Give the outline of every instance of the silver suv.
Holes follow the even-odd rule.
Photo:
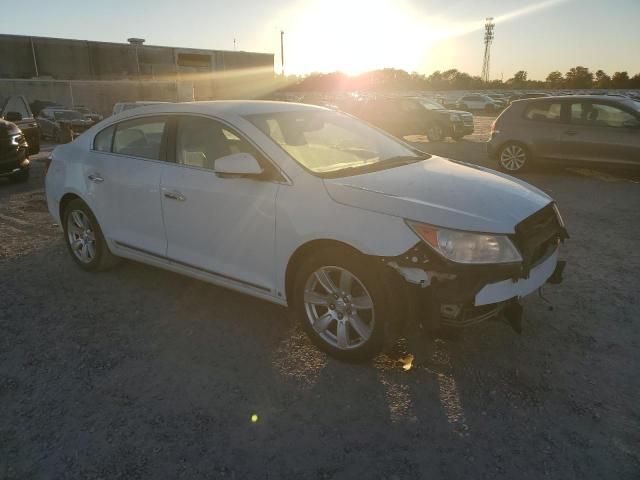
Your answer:
[[[487,148],[489,157],[497,161],[499,169],[511,173],[523,171],[537,161],[565,161],[587,163],[607,163],[640,165],[640,103],[628,98],[607,96],[578,95],[572,96],[540,98],[514,101],[493,123]]]

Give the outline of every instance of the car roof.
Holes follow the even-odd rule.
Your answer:
[[[633,100],[627,97],[623,97],[611,95],[595,95],[582,94],[578,95],[556,95],[541,97],[514,100],[514,102],[543,102],[553,100],[560,100],[569,102],[583,100],[597,100],[624,103],[633,102]]]
[[[290,111],[311,111],[315,110],[328,111],[332,111],[330,109],[315,105],[288,102],[247,100],[227,100],[223,101],[208,101],[173,103],[159,103],[141,107],[123,112],[117,115],[118,119],[140,116],[141,115],[171,113],[188,113],[212,115],[217,117],[242,116],[258,114],[287,112]]]

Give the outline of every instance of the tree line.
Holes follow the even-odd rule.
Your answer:
[[[640,72],[631,77],[627,71],[616,72],[610,75],[601,70],[594,72],[583,66],[575,66],[565,73],[558,71],[549,72],[545,80],[530,80],[526,70],[520,70],[506,81],[496,80],[485,82],[478,76],[473,76],[455,69],[434,72],[429,75],[425,75],[414,72],[410,73],[400,69],[389,68],[367,72],[354,76],[349,76],[341,72],[325,73],[313,73],[302,77],[290,76],[285,79],[288,91],[343,91],[366,90],[378,91],[385,90],[430,90],[535,89],[640,89]]]

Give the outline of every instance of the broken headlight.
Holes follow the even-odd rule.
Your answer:
[[[522,256],[509,238],[505,235],[469,232],[446,229],[408,221],[409,227],[426,243],[444,257],[449,260],[460,263],[477,264],[512,263],[522,261]]]

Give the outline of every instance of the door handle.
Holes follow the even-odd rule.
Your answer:
[[[102,183],[104,180],[105,179],[96,174],[91,174],[87,176],[89,180],[94,183]]]
[[[564,133],[567,135],[573,136],[574,135],[575,135],[579,133],[576,131],[565,131]]]
[[[164,196],[167,198],[179,201],[185,201],[186,197],[180,193],[178,192],[164,192]]]

